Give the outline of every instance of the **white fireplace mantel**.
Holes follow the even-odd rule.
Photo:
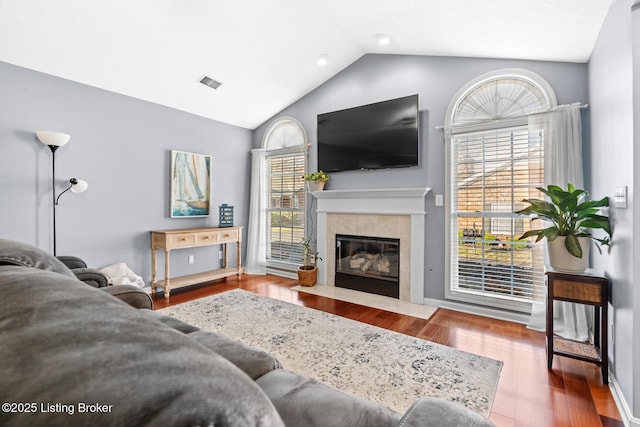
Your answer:
[[[316,211],[326,213],[380,214],[425,215],[425,198],[431,188],[393,188],[391,189],[334,190],[317,191],[311,193],[318,201]]]
[[[431,188],[392,188],[390,189],[331,190],[319,191],[310,193],[317,199],[317,249],[320,255],[326,262],[319,265],[318,278],[318,283],[322,285],[328,285],[327,269],[327,258],[329,239],[327,228],[327,214],[381,215],[398,215],[410,217],[410,302],[424,305],[424,258],[426,214],[425,199]]]

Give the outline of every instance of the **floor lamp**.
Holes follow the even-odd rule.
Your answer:
[[[88,188],[87,182],[79,179],[73,178],[69,179],[69,186],[59,194],[56,197],[55,188],[55,153],[58,148],[66,144],[70,140],[70,135],[59,132],[47,131],[37,131],[36,134],[38,138],[41,142],[49,147],[52,153],[52,197],[53,219],[53,252],[54,256],[57,255],[56,230],[56,207],[62,194],[63,194],[70,190],[75,193],[80,193],[84,191]]]

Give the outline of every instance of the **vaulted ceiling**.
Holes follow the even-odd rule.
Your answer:
[[[612,0],[195,0],[0,0],[0,61],[13,64],[246,128],[253,129],[367,53],[409,54],[587,62]],[[198,82],[204,74],[223,84],[215,90]],[[386,46],[378,43],[377,34],[388,34],[392,40]],[[328,64],[319,67],[316,59],[326,54]]]

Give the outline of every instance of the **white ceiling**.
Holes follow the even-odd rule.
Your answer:
[[[246,128],[253,129],[330,78],[366,53],[434,55],[587,62],[604,19],[613,0],[217,0],[0,0],[0,61],[6,62]],[[222,86],[215,91],[197,82],[205,74],[221,82]],[[393,40],[387,47],[378,46],[375,35],[379,33],[389,34]],[[316,66],[319,54],[329,54],[329,63],[324,67]]]

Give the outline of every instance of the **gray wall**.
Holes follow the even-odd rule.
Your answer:
[[[333,173],[327,189],[431,187],[432,191],[427,197],[427,211],[425,261],[425,298],[444,299],[444,209],[434,205],[434,194],[444,194],[445,183],[444,168],[445,157],[444,133],[434,128],[439,125],[443,125],[447,108],[452,98],[461,87],[474,78],[487,72],[503,68],[523,68],[536,72],[548,81],[555,90],[559,103],[588,102],[587,81],[587,66],[583,64],[445,57],[386,55],[365,55],[339,74],[255,130],[253,142],[254,147],[260,147],[265,130],[274,119],[283,115],[295,117],[305,126],[311,145],[309,161],[309,170],[316,170],[316,114],[417,93],[419,97],[421,116],[421,131],[422,157],[420,167],[377,171],[362,171]]]
[[[225,203],[235,206],[235,225],[244,225],[248,216],[248,177],[251,131],[0,62],[0,237],[23,241],[52,251],[51,151],[34,137],[37,130],[52,130],[70,133],[71,141],[56,152],[57,191],[61,191],[70,177],[84,178],[89,184],[88,190],[80,194],[64,194],[57,209],[57,246],[59,255],[72,254],[85,258],[91,266],[99,267],[124,261],[148,283],[151,275],[151,259],[149,230],[218,225],[218,205]],[[169,175],[170,153],[172,149],[212,155],[212,190],[213,214],[210,218],[188,219],[170,219],[169,214]],[[171,267],[175,276],[219,267],[218,246],[196,250],[173,251]],[[187,254],[195,254],[195,265],[187,265]],[[164,264],[160,255],[160,272]]]
[[[640,139],[640,93],[638,89],[640,82],[640,10],[631,11],[632,0],[618,0],[612,6],[599,35],[589,63],[589,86],[591,109],[591,172],[592,194],[601,197],[605,195],[612,196],[616,187],[627,186],[629,196],[628,209],[610,208],[610,216],[614,227],[612,248],[601,255],[594,251],[593,266],[599,271],[603,271],[611,281],[614,331],[610,353],[613,362],[611,366],[617,386],[622,392],[627,405],[637,417],[640,413],[640,317],[637,313],[640,302],[640,291],[634,269],[640,260],[640,232],[636,226],[640,209],[635,209],[638,202],[634,197],[634,187],[639,186],[640,174],[634,173],[634,165],[640,164],[640,154],[634,148],[634,128],[636,144]]]

